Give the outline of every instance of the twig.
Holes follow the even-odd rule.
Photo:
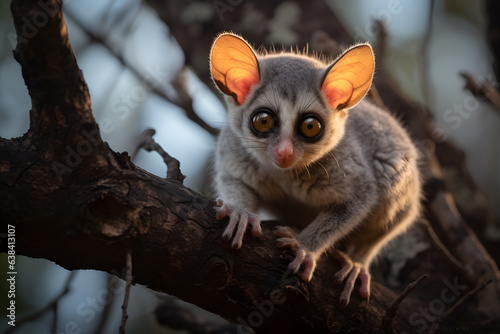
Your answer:
[[[500,18],[498,14],[500,11],[500,2],[493,0],[485,0],[485,8],[484,12],[487,19],[487,34],[486,34],[489,47],[492,53],[493,59],[493,68],[495,75],[497,81],[500,80],[500,38],[498,38],[500,29]]]
[[[382,321],[382,328],[384,333],[396,333],[394,329],[393,322],[400,304],[422,281],[429,276],[425,274],[413,282],[409,284],[401,294],[397,297],[386,311]]]
[[[422,59],[422,78],[421,82],[422,88],[422,92],[426,105],[429,105],[430,101],[429,80],[429,75],[428,77],[430,67],[429,66],[429,47],[432,33],[435,2],[435,0],[430,0],[427,27],[426,31],[422,45],[421,55]]]
[[[126,255],[126,285],[123,303],[122,306],[122,317],[120,326],[119,331],[120,334],[125,334],[125,330],[126,322],[128,318],[127,311],[128,303],[130,294],[130,290],[132,281],[132,260],[131,251],[128,251]]]
[[[16,327],[12,326],[3,333],[6,334],[11,334],[14,330],[19,329],[23,325],[32,321],[40,317],[46,313],[50,311],[54,311],[54,316],[52,324],[52,332],[56,334],[57,320],[57,309],[58,303],[62,297],[64,297],[70,290],[70,285],[75,276],[77,272],[75,271],[71,271],[67,278],[65,285],[61,292],[50,302],[43,308],[30,315],[29,315],[22,319],[16,322]]]
[[[443,243],[439,238],[431,225],[428,220],[423,220],[422,222],[428,235],[430,240],[437,249],[441,251],[454,267],[461,273],[466,276],[470,282],[469,276],[470,277],[469,273],[466,270],[463,264],[458,260],[456,258]]]
[[[373,103],[382,109],[387,110],[389,110],[387,106],[384,103],[375,85],[372,85],[370,89],[367,94],[367,96],[372,102]]]
[[[449,316],[455,312],[459,307],[478,293],[478,292],[482,290],[494,280],[490,279],[469,292],[460,299],[447,311],[443,313],[436,319],[434,321],[429,332],[429,334],[434,334],[437,329],[442,322]]]
[[[380,60],[380,64],[384,65],[383,64],[383,60],[386,59],[388,49],[388,40],[389,35],[386,26],[382,20],[374,20],[377,25],[379,29],[378,45],[377,44],[376,53],[377,59]]]
[[[183,67],[178,73],[174,80],[171,83],[176,92],[178,97],[178,101],[172,102],[173,103],[181,108],[186,112],[186,116],[192,121],[199,125],[212,135],[216,136],[219,132],[219,130],[211,127],[202,120],[195,111],[193,107],[193,101],[192,97],[188,93],[185,74],[188,69],[187,65]]]
[[[375,51],[377,70],[382,71],[384,70],[384,62],[387,56],[388,51],[388,33],[385,25],[382,20],[375,20],[380,32],[378,39],[377,44]],[[385,110],[389,110],[383,101],[381,97],[375,84],[373,84],[370,89],[367,95],[374,104]]]
[[[317,30],[312,34],[311,39],[311,48],[317,52],[324,55],[332,58],[341,53],[341,48],[338,42],[331,38],[329,34],[322,30]]]
[[[485,99],[495,108],[500,112],[500,92],[496,89],[494,85],[489,82],[479,83],[469,74],[465,72],[461,72],[460,75],[466,80],[466,84],[464,88],[470,91],[476,98],[481,99]]]
[[[162,148],[159,144],[156,143],[152,137],[155,133],[155,129],[147,129],[141,134],[141,138],[138,146],[132,156],[132,160],[134,159],[139,149],[142,148],[148,151],[148,152],[155,151],[162,157],[167,167],[167,173],[166,178],[176,180],[182,184],[185,177],[180,170],[180,162],[176,159],[172,157],[166,152]]]
[[[158,88],[158,84],[153,85],[150,81],[150,78],[142,73],[131,64],[129,63],[113,48],[101,37],[95,34],[84,26],[84,24],[74,17],[70,12],[66,10],[64,15],[66,16],[79,26],[79,28],[87,34],[91,40],[102,45],[125,67],[132,72],[133,75],[146,85],[149,90],[169,102],[179,107],[185,111],[187,117],[209,133],[214,136],[218,135],[219,131],[218,129],[214,128],[201,119],[194,110],[193,105],[193,101],[191,97],[183,87],[175,82],[179,80],[177,77],[172,83],[173,87],[179,96],[179,102],[172,99],[162,90]],[[186,69],[184,68],[180,71],[179,76]]]

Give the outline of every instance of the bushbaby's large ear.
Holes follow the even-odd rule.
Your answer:
[[[211,71],[212,77],[217,86],[223,93],[233,97],[238,104],[244,103],[252,85],[256,84],[260,81],[258,64],[256,56],[250,45],[245,40],[235,35],[226,33],[220,35],[215,41],[212,47],[210,57]]]
[[[346,108],[350,108],[357,104],[365,95],[368,91],[371,85],[373,77],[375,61],[372,49],[369,44],[360,44],[349,49],[331,66],[323,81],[321,89],[325,94],[331,107],[338,110]]]

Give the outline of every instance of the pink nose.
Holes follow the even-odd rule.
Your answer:
[[[284,160],[288,160],[292,158],[293,158],[294,153],[293,151],[293,147],[291,146],[280,146],[277,151],[277,155],[280,159]]]
[[[291,141],[287,140],[284,140],[279,143],[275,149],[275,153],[273,154],[275,162],[278,166],[282,168],[286,168],[290,166],[294,163],[295,160],[294,147]]]

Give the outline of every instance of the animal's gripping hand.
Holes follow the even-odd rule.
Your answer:
[[[274,232],[275,235],[279,237],[276,241],[277,248],[287,248],[295,253],[295,258],[288,266],[294,273],[298,273],[302,265],[303,269],[301,276],[302,280],[306,281],[310,281],[314,272],[316,265],[317,255],[303,247],[299,241],[291,228],[284,226],[278,226]]]
[[[259,236],[262,232],[260,223],[261,221],[258,215],[245,209],[247,208],[226,204],[220,197],[216,202],[215,207],[217,220],[222,220],[229,217],[229,223],[222,236],[225,240],[229,241],[233,239],[231,244],[233,248],[237,249],[241,248],[244,235],[248,226],[251,225],[251,232],[252,236]]]

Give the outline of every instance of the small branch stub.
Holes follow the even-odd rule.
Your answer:
[[[474,79],[471,75],[465,72],[461,72],[460,75],[466,80],[465,89],[469,90],[476,98],[481,99],[485,99],[494,107],[500,112],[500,93],[492,83],[488,82],[480,83]]]
[[[393,322],[399,307],[402,302],[420,283],[428,277],[428,275],[424,274],[416,280],[408,285],[402,293],[398,296],[387,310],[382,321],[382,325],[384,333],[396,333],[395,328],[394,330]]]
[[[167,174],[165,178],[175,180],[182,184],[185,177],[180,170],[180,162],[176,159],[172,157],[166,152],[162,148],[159,144],[155,142],[153,138],[152,138],[156,131],[153,129],[147,129],[142,133],[140,142],[138,147],[133,155],[134,158],[139,149],[142,148],[149,152],[156,151],[163,159],[167,167]]]

